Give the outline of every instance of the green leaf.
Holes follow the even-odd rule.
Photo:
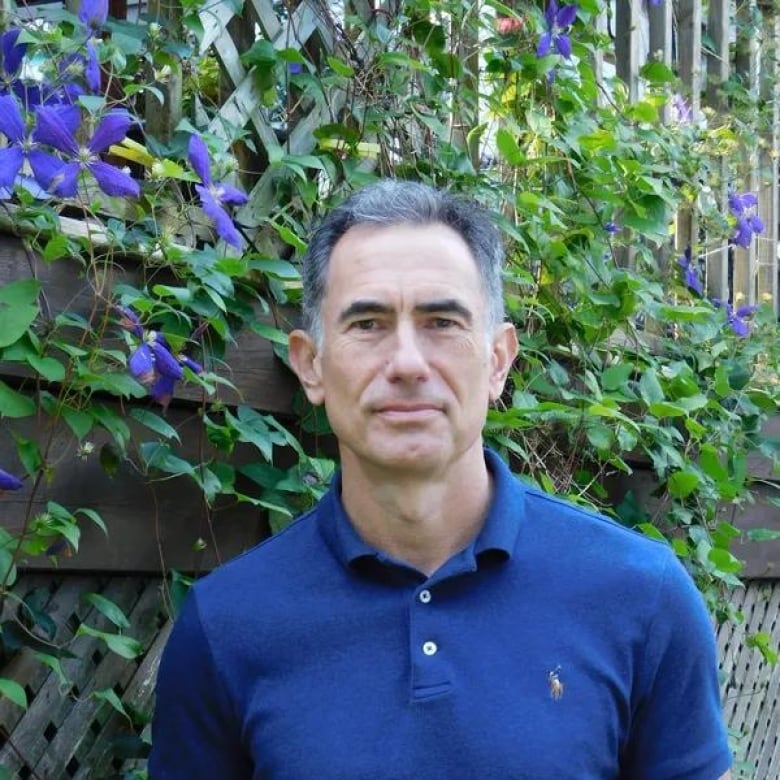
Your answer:
[[[180,440],[178,432],[164,419],[158,415],[145,409],[134,407],[130,411],[130,416],[148,428],[168,439]]]
[[[33,651],[37,660],[50,668],[56,675],[62,688],[70,688],[71,683],[64,671],[60,658],[45,652],[39,651]]]
[[[33,279],[23,279],[3,285],[0,289],[0,347],[5,347],[14,343],[21,338],[35,319],[39,312],[37,299],[40,289],[40,283]]]
[[[653,525],[649,523],[640,523],[635,527],[648,537],[660,541],[666,542],[667,540],[659,530]]]
[[[17,418],[31,416],[35,414],[36,408],[34,401],[30,398],[17,392],[0,380],[0,418],[4,417]]]
[[[662,62],[656,60],[652,60],[640,68],[640,76],[650,82],[657,84],[665,84],[674,82],[677,77],[673,70]]]
[[[94,418],[87,412],[69,407],[63,406],[60,410],[62,417],[68,426],[77,438],[80,441],[89,434],[94,424]]]
[[[74,515],[83,515],[90,519],[93,523],[101,529],[106,536],[108,536],[108,530],[101,516],[94,509],[81,507],[75,510]]]
[[[77,636],[85,635],[97,638],[105,642],[110,650],[120,656],[129,660],[136,658],[143,653],[143,647],[140,642],[132,637],[100,631],[82,623],[78,628],[76,632]]]
[[[27,355],[27,363],[39,373],[42,377],[51,382],[59,382],[63,380],[65,376],[65,367],[57,360],[51,357],[41,357],[34,354]]]
[[[266,339],[272,342],[286,346],[288,343],[288,337],[287,333],[264,322],[259,321],[251,322],[251,327],[254,332]]]
[[[47,241],[42,253],[42,258],[46,263],[50,263],[61,258],[72,254],[69,238],[63,233],[57,233]]]
[[[672,474],[667,481],[667,488],[673,497],[682,499],[691,494],[700,485],[700,478],[698,474],[692,471],[679,471]]]
[[[717,547],[710,550],[708,556],[709,561],[720,571],[729,574],[737,574],[743,567],[743,562],[739,560],[727,550]]]
[[[699,460],[699,464],[703,472],[709,476],[717,482],[725,482],[728,478],[728,473],[726,467],[721,463],[716,449],[712,445],[702,444]]]
[[[16,682],[8,678],[0,677],[0,695],[4,696],[21,708],[26,710],[28,705],[25,691],[23,687]]]
[[[659,382],[656,371],[652,367],[648,367],[643,373],[639,383],[640,395],[647,405],[663,401],[665,397],[664,391]]]
[[[499,152],[509,165],[521,165],[525,163],[526,156],[520,148],[515,133],[511,132],[506,128],[502,127],[497,130],[496,135],[496,144]]]
[[[629,363],[610,366],[604,370],[601,376],[601,384],[603,389],[608,392],[622,389],[633,372],[634,368]]]
[[[132,722],[120,699],[113,689],[108,688],[91,692],[91,697],[98,700],[105,701],[116,711],[130,722]]]
[[[140,445],[140,453],[148,468],[155,468],[167,473],[174,475],[185,475],[192,476],[195,468],[187,461],[173,454],[168,445],[157,442],[145,442]]]
[[[116,626],[121,629],[125,629],[130,627],[130,623],[121,608],[112,601],[101,594],[91,592],[82,594],[82,599],[90,603]]]
[[[759,528],[757,529],[751,529],[746,532],[747,539],[750,541],[760,542],[780,540],[780,530],[764,528]]]
[[[354,76],[354,72],[353,68],[341,60],[333,56],[328,56],[326,59],[328,64],[336,74],[345,78],[351,78]]]

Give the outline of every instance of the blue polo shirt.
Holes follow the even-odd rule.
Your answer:
[[[165,650],[159,671],[150,773],[151,780],[267,778],[297,780],[440,780],[490,778],[545,780],[715,780],[731,765],[720,709],[713,627],[697,590],[668,547],[561,500],[521,485],[495,453],[486,451],[495,493],[484,527],[473,542],[429,577],[367,545],[358,535],[340,503],[339,478],[317,507],[280,533],[198,581],[189,594]]]

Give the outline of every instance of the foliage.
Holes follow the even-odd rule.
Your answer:
[[[242,403],[231,373],[237,335],[248,332],[269,340],[284,360],[283,307],[295,306],[300,290],[292,254],[302,248],[314,219],[348,191],[385,174],[420,179],[469,193],[494,209],[508,245],[508,307],[521,339],[521,353],[503,403],[490,411],[485,434],[529,481],[605,512],[649,535],[667,539],[692,573],[718,620],[741,619],[728,602],[742,566],[730,549],[741,533],[729,520],[752,501],[748,456],[757,452],[777,464],[778,443],[763,437],[763,425],[778,412],[778,334],[774,300],[747,307],[734,280],[728,300],[709,297],[717,287],[705,259],[719,252],[737,266],[764,231],[746,175],[748,152],[767,122],[761,103],[736,77],[723,87],[732,113],[691,115],[675,71],[657,61],[642,69],[642,98],[631,101],[621,80],[601,75],[592,63],[612,46],[594,22],[600,10],[594,0],[571,6],[504,5],[493,0],[480,7],[446,0],[405,0],[394,17],[346,18],[327,57],[258,39],[242,56],[262,113],[275,132],[256,146],[246,128],[216,122],[214,60],[197,45],[208,11],[185,2],[179,27],[106,20],[105,4],[92,0],[76,15],[62,11],[3,39],[2,128],[9,145],[0,154],[6,230],[15,230],[46,264],[71,264],[89,288],[88,304],[53,312],[37,279],[18,279],[0,287],[0,358],[19,381],[0,381],[0,425],[15,444],[16,460],[0,463],[0,501],[22,498],[19,525],[0,530],[0,598],[11,603],[1,638],[7,653],[27,644],[56,671],[78,637],[95,639],[126,658],[143,652],[119,607],[94,594],[87,599],[100,627],[83,622],[67,631],[13,588],[19,566],[31,557],[76,554],[84,521],[111,534],[111,520],[91,506],[65,507],[47,489],[66,454],[98,460],[107,477],[132,471],[150,484],[172,478],[201,495],[210,519],[225,503],[244,503],[267,511],[274,531],[322,495],[335,466],[327,454],[309,445],[328,425],[301,401],[293,424]],[[182,70],[200,91],[186,97],[187,114],[167,138],[150,135],[142,121]],[[234,155],[267,164],[275,197],[273,206],[241,208],[258,175],[240,167]],[[299,119],[320,116],[311,149],[294,151],[290,136]],[[623,493],[616,478],[645,470],[653,475],[652,495]],[[194,448],[172,418],[167,407],[191,408],[201,437]],[[1,694],[25,707],[24,691],[12,680],[0,680]],[[189,580],[176,571],[167,598],[174,606]],[[764,635],[750,639],[767,660],[775,655]],[[80,235],[62,229],[73,215],[86,227]],[[118,697],[98,691],[97,698],[121,713]]]

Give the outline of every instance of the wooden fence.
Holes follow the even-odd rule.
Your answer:
[[[132,620],[132,632],[148,652],[129,664],[102,653],[98,644],[83,636],[70,672],[78,686],[62,698],[56,675],[23,651],[7,661],[0,675],[23,680],[32,703],[27,714],[0,698],[0,764],[23,777],[104,777],[129,767],[116,757],[116,737],[135,732],[106,702],[88,697],[97,686],[112,688],[128,707],[149,713],[156,662],[168,631],[160,596],[160,572],[170,568],[193,571],[209,567],[260,539],[269,529],[254,509],[222,514],[218,523],[173,482],[143,488],[135,475],[121,474],[109,485],[97,478],[98,466],[73,460],[50,491],[71,491],[111,520],[111,538],[85,533],[80,555],[59,562],[65,574],[46,571],[46,560],[24,573],[18,587],[42,590],[53,615],[62,616],[63,643],[78,621],[98,619],[77,597],[85,589],[104,593],[123,607]],[[739,76],[756,98],[763,98],[774,112],[763,137],[736,167],[724,159],[722,190],[714,194],[726,210],[728,182],[737,174],[757,196],[765,231],[749,249],[709,245],[692,218],[680,215],[675,241],[680,253],[690,243],[704,264],[709,295],[752,304],[768,297],[778,309],[778,107],[778,66],[774,52],[780,33],[772,7],[751,1],[741,4],[738,11],[762,22],[738,28],[726,0],[663,0],[657,6],[642,0],[618,0],[606,9],[598,25],[615,40],[614,57],[601,57],[596,64],[604,75],[613,67],[636,99],[641,96],[640,68],[653,57],[677,69],[695,119],[706,108],[706,121],[715,127],[726,108],[721,86]],[[363,41],[350,39],[333,5],[321,0],[304,0],[286,5],[265,0],[247,0],[240,15],[232,2],[209,3],[200,14],[204,29],[203,47],[216,57],[223,72],[224,100],[209,129],[222,136],[231,125],[250,129],[258,152],[259,173],[250,183],[250,201],[237,217],[247,227],[258,226],[274,203],[275,175],[266,160],[281,141],[240,56],[260,36],[279,49],[294,47],[321,61],[330,53],[346,55]],[[745,647],[737,628],[719,636],[729,721],[748,736],[748,757],[760,770],[757,780],[780,778],[777,735],[779,673],[755,664],[755,652]],[[290,415],[295,382],[261,339],[239,345],[230,361],[237,386],[254,408]],[[750,574],[757,578],[744,593],[751,627],[765,626],[778,643],[780,544],[744,548]],[[27,255],[15,238],[0,241],[0,284],[33,271],[43,280],[52,303],[78,300],[78,278],[64,266],[47,266]],[[290,154],[306,154],[316,147],[312,130],[345,105],[346,96],[334,92],[327,107],[303,104],[287,117],[283,143]],[[181,114],[180,83],[174,76],[168,86],[167,105],[150,107],[149,119],[157,133],[168,133]],[[778,508],[768,502],[746,513],[744,522],[780,529]],[[354,0],[349,9],[369,23],[381,23],[396,7],[388,3],[379,15],[370,3]],[[168,25],[179,17],[176,5],[155,2],[141,8]],[[1,524],[11,529],[27,509],[4,495]],[[192,411],[185,393],[176,399],[169,413],[175,426],[185,426]],[[215,543],[194,552],[193,542],[205,536]],[[0,365],[0,376],[13,382],[20,380]],[[113,0],[114,14],[127,6]],[[106,572],[123,573],[123,577],[107,577]],[[777,474],[761,473],[770,482]]]

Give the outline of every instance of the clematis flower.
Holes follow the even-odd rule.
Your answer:
[[[140,186],[138,182],[122,170],[101,160],[99,155],[113,144],[117,144],[126,137],[128,130],[136,122],[128,113],[119,110],[111,111],[105,114],[91,137],[84,145],[80,145],[71,129],[64,124],[54,107],[44,106],[38,109],[37,140],[47,143],[72,158],[71,162],[66,162],[46,186],[53,193],[62,197],[74,197],[77,191],[79,173],[86,172],[92,174],[103,192],[111,196],[140,197]]]
[[[2,57],[2,67],[0,71],[0,82],[2,82],[2,91],[6,93],[11,90],[18,77],[23,59],[27,48],[26,44],[18,43],[18,38],[21,32],[21,28],[12,28],[7,30],[0,35],[0,57]]]
[[[226,207],[232,205],[241,205],[247,202],[248,198],[243,192],[225,183],[216,183],[212,181],[208,149],[200,136],[194,134],[190,137],[188,156],[191,165],[203,184],[195,185],[204,213],[212,219],[217,233],[224,241],[237,247],[241,247],[241,238]]]
[[[541,37],[537,49],[537,57],[541,58],[547,55],[551,50],[558,53],[566,59],[570,59],[571,51],[571,40],[566,32],[576,18],[577,4],[566,5],[559,8],[556,0],[549,0],[545,15],[547,30]]]
[[[683,257],[679,258],[677,262],[683,271],[684,275],[684,282],[687,288],[695,292],[699,295],[703,295],[703,288],[698,269],[692,258],[691,249],[689,245],[685,251]]]
[[[97,32],[103,27],[107,19],[108,13],[108,0],[82,0],[78,15],[79,20],[90,32]]]
[[[0,467],[0,492],[11,490],[20,490],[23,486],[23,482]]]
[[[44,189],[63,167],[63,161],[40,148],[37,127],[30,132],[17,100],[13,95],[0,95],[0,132],[8,138],[9,145],[0,150],[0,187],[10,192],[15,183],[25,184],[24,165],[28,163],[33,174],[35,184]],[[58,116],[58,121],[73,134],[80,123],[80,112],[76,106],[62,106],[50,107]]]
[[[758,234],[764,231],[764,223],[755,212],[758,202],[756,195],[749,192],[741,194],[733,191],[728,195],[729,210],[736,219],[735,230],[731,240],[735,245],[745,248],[749,248],[754,234]]]
[[[143,338],[143,330],[139,316],[130,306],[115,306],[116,310],[120,313],[119,325],[130,332],[138,338]]]
[[[716,308],[724,308],[726,313],[726,320],[727,324],[737,336],[745,338],[749,335],[749,319],[757,309],[756,305],[744,305],[739,307],[735,310],[730,302],[723,303],[721,300],[716,298],[712,300]]]
[[[162,335],[153,330],[148,332],[145,339],[130,357],[128,364],[131,373],[138,381],[147,386],[153,386],[161,376],[166,376],[175,382],[183,378],[183,370],[178,360],[174,357]]]
[[[692,120],[692,112],[690,106],[681,94],[675,93],[671,101],[671,121],[679,125],[689,124]]]

